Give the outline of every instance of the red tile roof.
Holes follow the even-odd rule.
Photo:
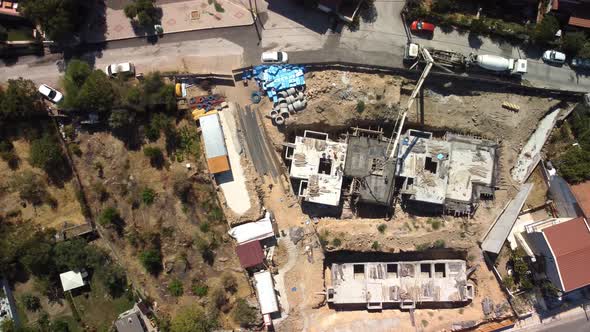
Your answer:
[[[590,230],[586,221],[582,216],[547,228],[543,230],[549,244],[554,254],[563,285],[564,291],[568,292],[590,284],[590,269],[586,267],[590,259]]]
[[[590,28],[590,19],[578,17],[571,16],[568,22],[569,25],[574,26],[586,28]]]
[[[583,213],[586,218],[590,218],[590,181],[586,181],[576,185],[571,186],[571,190],[577,201],[579,206]]]
[[[236,248],[236,252],[239,259],[242,267],[245,268],[251,267],[263,263],[264,259],[264,254],[261,246],[259,241],[253,241],[237,246]]]

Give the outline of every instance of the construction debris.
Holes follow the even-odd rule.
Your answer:
[[[510,110],[517,112],[520,110],[520,106],[512,103],[507,102],[503,102],[502,105],[502,107],[507,109]]]

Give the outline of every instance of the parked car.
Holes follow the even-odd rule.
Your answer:
[[[110,76],[115,76],[119,74],[123,74],[126,73],[131,74],[135,74],[135,68],[133,64],[129,62],[124,62],[126,63],[112,64],[106,67],[105,72]]]
[[[52,88],[45,84],[39,85],[38,92],[50,101],[54,103],[59,103],[63,98],[63,94],[53,88]]]
[[[425,22],[421,20],[417,20],[413,21],[410,27],[410,30],[415,33],[426,33],[433,34],[435,29],[435,25],[430,23]]]
[[[557,64],[561,64],[565,63],[566,57],[567,56],[563,53],[555,50],[549,50],[545,51],[542,57],[542,59],[546,62],[554,63]]]
[[[264,63],[287,63],[288,61],[288,56],[286,52],[278,51],[276,52],[263,52],[261,56],[261,62]]]
[[[571,66],[576,68],[583,69],[590,69],[590,59],[577,58],[573,58],[571,62]]]

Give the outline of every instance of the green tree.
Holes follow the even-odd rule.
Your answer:
[[[590,58],[590,42],[586,42],[580,51],[578,52],[578,56],[582,58]]]
[[[77,108],[87,111],[105,112],[110,110],[113,106],[115,102],[115,92],[111,82],[107,75],[103,71],[95,70],[88,77],[80,89],[76,104]]]
[[[41,307],[41,303],[39,298],[29,293],[26,293],[22,295],[22,301],[26,309],[33,312],[38,311]]]
[[[177,279],[174,279],[168,286],[168,290],[171,295],[175,297],[178,297],[183,295],[184,289],[183,291],[183,286],[181,281]]]
[[[2,25],[0,25],[0,41],[6,41],[8,36],[8,32],[6,28]]]
[[[470,24],[470,31],[473,33],[478,34],[482,34],[488,32],[488,27],[485,22],[483,18],[479,18],[481,19],[472,19],[472,20]]]
[[[257,310],[249,305],[244,299],[238,299],[233,309],[231,314],[234,321],[243,327],[247,327],[255,324],[257,316]]]
[[[556,166],[561,175],[570,183],[578,183],[590,178],[590,153],[586,150],[578,146],[574,146],[569,148],[559,159]]]
[[[35,85],[31,80],[27,80],[22,78],[16,79],[8,79],[7,86],[3,93],[0,94],[0,120],[5,119],[21,119],[30,117],[37,114],[41,114],[43,106]]]
[[[546,15],[540,23],[535,26],[535,28],[532,32],[532,38],[536,43],[543,44],[548,44],[555,40],[555,34],[560,28],[558,19],[552,15]]]
[[[48,173],[63,169],[64,165],[64,159],[61,147],[56,138],[46,133],[42,138],[31,141],[30,154],[30,162],[32,166],[44,169]]]
[[[452,10],[456,7],[456,5],[453,0],[436,0],[433,4],[433,11],[440,13],[443,13],[448,12]]]
[[[113,297],[120,297],[124,293],[127,286],[127,278],[125,272],[121,267],[113,265],[109,265],[97,271],[98,278],[100,279],[110,295]]]
[[[128,126],[132,123],[132,117],[130,113],[126,110],[124,109],[116,109],[118,110],[113,110],[110,115],[108,121],[110,127],[114,129],[119,129],[124,128]]]
[[[50,40],[60,40],[72,36],[72,34],[76,34],[81,24],[84,20],[84,14],[88,11],[91,6],[91,2],[72,0],[19,0],[19,11],[27,18],[36,23],[40,24]]]
[[[80,87],[83,86],[86,80],[92,72],[92,68],[86,62],[76,59],[69,61],[67,66],[63,81],[64,88],[66,93],[65,94],[63,105],[66,108],[77,108],[79,105],[78,96],[80,91]]]
[[[217,327],[216,322],[209,319],[202,308],[198,306],[182,307],[173,319],[171,323],[171,332],[208,332],[212,330]]]
[[[146,147],[142,150],[144,151],[144,155],[150,159],[150,163],[153,167],[160,168],[163,166],[164,161],[164,157],[162,152],[160,148],[156,147]]]
[[[13,190],[18,191],[20,199],[34,205],[40,205],[51,200],[45,183],[41,177],[30,170],[25,170],[20,173],[16,174],[11,184]]]
[[[124,9],[125,15],[134,23],[140,26],[147,27],[152,27],[160,22],[160,18],[159,9],[155,5],[155,0],[134,0],[134,2],[127,5]]]
[[[67,322],[67,321],[61,319],[57,319],[50,323],[50,332],[70,332],[69,326]]]
[[[562,42],[562,48],[568,55],[575,56],[583,49],[585,44],[587,43],[587,39],[585,33],[581,31],[575,32],[569,32],[563,37]]]
[[[88,267],[88,254],[87,250],[88,244],[82,239],[74,239],[72,240],[55,243],[53,258],[57,267],[58,271],[63,271],[79,269]]]
[[[154,249],[148,249],[150,250],[143,251],[140,255],[140,261],[146,270],[150,273],[154,275],[158,274],[162,270],[161,256],[159,251]]]
[[[23,252],[20,261],[30,273],[36,276],[52,275],[55,271],[55,264],[53,258],[53,245],[41,237],[37,237],[40,241],[31,242]]]
[[[117,223],[120,218],[121,218],[118,211],[113,207],[108,207],[102,211],[98,219],[99,223],[104,226],[108,226]]]

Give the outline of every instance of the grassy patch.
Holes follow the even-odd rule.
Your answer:
[[[118,298],[111,298],[101,282],[92,280],[90,287],[91,291],[88,293],[79,295],[74,298],[74,302],[82,321],[88,325],[99,331],[109,331],[112,323],[118,316],[121,313],[132,308],[134,303],[131,296],[124,295]]]

